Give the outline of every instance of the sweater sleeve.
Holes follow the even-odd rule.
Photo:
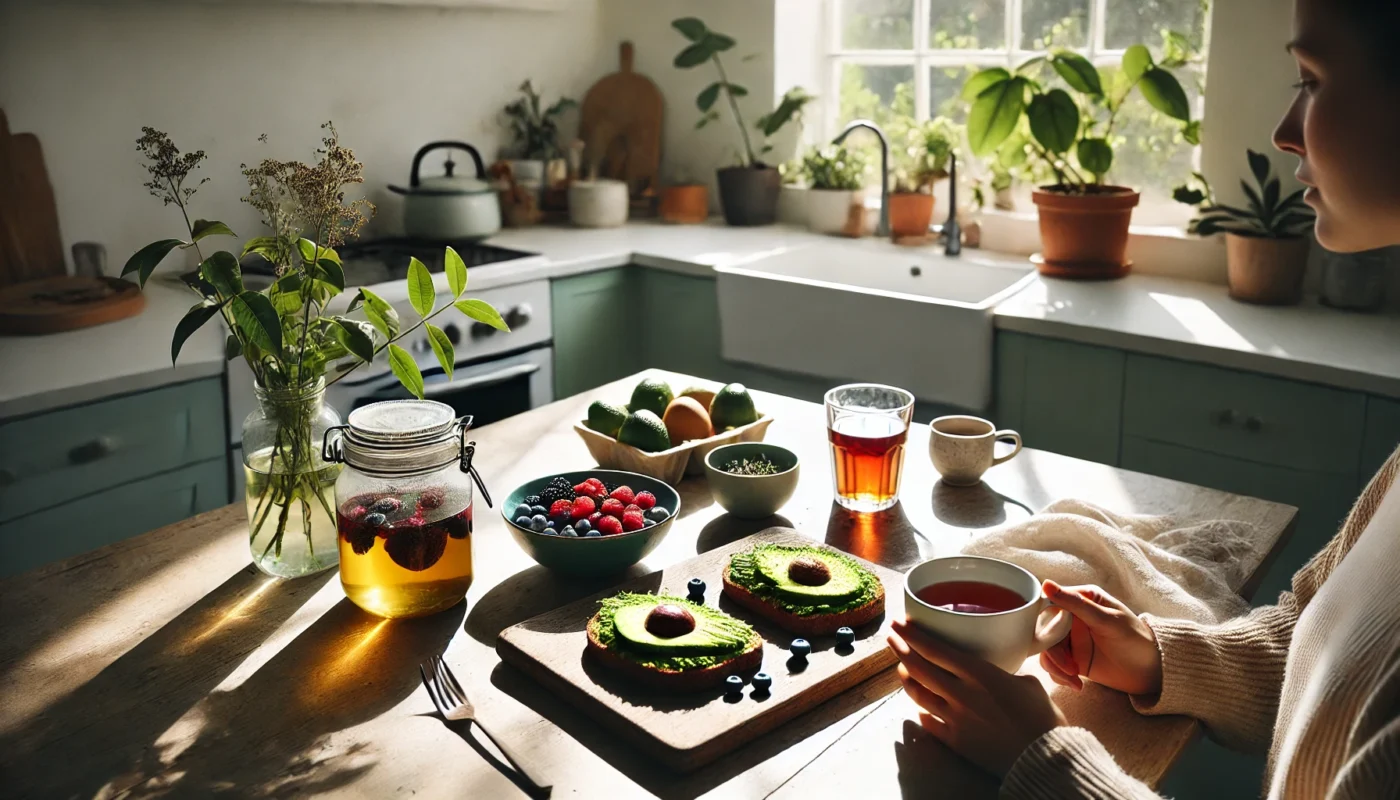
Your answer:
[[[1003,780],[1000,796],[1008,800],[1161,800],[1160,795],[1124,772],[1094,735],[1085,729],[1073,727],[1057,727],[1040,737],[1024,750]]]

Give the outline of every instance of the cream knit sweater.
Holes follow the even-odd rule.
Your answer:
[[[1135,708],[1143,714],[1184,714],[1200,719],[1216,738],[1239,749],[1269,750],[1268,798],[1352,800],[1400,798],[1400,490],[1389,492],[1400,468],[1398,449],[1361,495],[1338,535],[1293,578],[1292,591],[1281,594],[1278,605],[1258,608],[1246,616],[1213,626],[1143,615],[1156,634],[1163,661],[1163,688],[1159,697],[1132,697]],[[1042,800],[1072,798],[1148,800],[1160,797],[1144,784],[1124,773],[1094,736],[1082,728],[1062,727],[1045,734],[1022,754],[1002,783],[1003,797]]]

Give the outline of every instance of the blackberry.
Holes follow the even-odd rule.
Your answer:
[[[561,499],[571,501],[575,499],[576,494],[566,478],[556,476],[545,489],[541,491],[539,497],[541,504],[547,507]]]
[[[538,495],[532,495],[524,498],[521,502],[527,505],[532,506],[542,505],[542,498]]]

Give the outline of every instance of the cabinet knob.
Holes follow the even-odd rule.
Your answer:
[[[443,326],[443,330],[449,341],[454,345],[460,344],[461,336],[461,330],[459,326],[453,323],[448,323]]]
[[[109,455],[115,450],[115,444],[111,438],[103,436],[70,449],[68,456],[70,463],[77,465],[93,462]]]
[[[475,322],[471,325],[470,334],[473,339],[480,339],[490,337],[496,333],[496,328],[481,322]]]
[[[1218,425],[1225,426],[1234,425],[1237,414],[1233,409],[1223,409],[1218,411],[1214,412],[1213,417],[1214,422]]]
[[[1244,426],[1246,430],[1255,433],[1259,432],[1263,429],[1264,425],[1263,421],[1259,417],[1250,415],[1245,421]]]

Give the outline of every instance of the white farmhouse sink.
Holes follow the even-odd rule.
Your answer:
[[[975,410],[987,408],[992,397],[993,307],[1034,280],[1033,268],[1025,260],[971,251],[950,258],[931,248],[914,251],[883,242],[833,240],[832,244],[810,245],[739,265],[716,267],[723,357],[728,360],[838,381],[869,381],[897,385],[914,393],[917,398]]]

